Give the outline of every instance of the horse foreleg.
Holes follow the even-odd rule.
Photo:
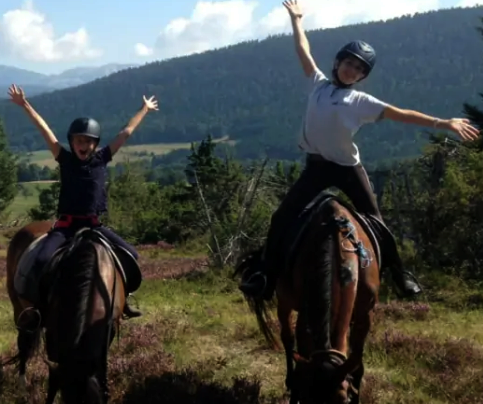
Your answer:
[[[46,400],[46,404],[53,404],[57,393],[59,389],[59,375],[57,369],[50,366],[49,367],[48,392],[47,398]]]
[[[371,329],[374,314],[373,307],[369,310],[364,312],[359,312],[357,319],[350,334],[351,358],[358,366],[351,372],[352,380],[351,384],[352,388],[350,392],[351,404],[359,404],[361,383],[364,373],[364,368],[363,359],[365,342]]]
[[[108,369],[107,357],[102,361],[102,365],[100,371],[99,371],[97,376],[99,384],[101,388],[102,398],[102,402],[103,404],[107,404],[109,402],[110,394],[108,384]]]
[[[96,376],[100,386],[102,395],[103,404],[107,404],[109,401],[110,395],[108,383],[108,353],[113,340],[114,340],[116,333],[116,327],[112,326],[111,328],[109,341],[108,341],[106,350],[105,354],[101,360],[101,364],[98,371]]]
[[[287,390],[291,391],[292,387],[294,370],[293,360],[294,340],[294,333],[292,325],[292,321],[293,313],[290,307],[284,301],[280,300],[277,309],[277,313],[281,328],[281,339],[284,347],[286,360],[286,376],[285,383]]]

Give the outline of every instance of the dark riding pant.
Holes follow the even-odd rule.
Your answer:
[[[40,272],[42,269],[52,257],[58,248],[68,239],[70,231],[67,229],[56,229],[50,231],[47,235],[43,242],[42,247],[39,251],[37,256],[35,265],[36,271]]]
[[[35,268],[32,270],[35,271],[35,276],[37,277],[58,248],[69,239],[73,237],[79,228],[77,225],[72,227],[66,227],[54,228],[48,233],[36,258]],[[93,227],[104,235],[110,242],[121,246],[131,253],[136,260],[140,257],[139,256],[135,248],[125,241],[112,230],[102,225]]]
[[[302,210],[321,192],[330,187],[337,187],[349,197],[358,212],[375,216],[382,221],[376,198],[372,190],[367,173],[361,163],[354,166],[343,166],[326,160],[318,155],[308,154],[306,161],[306,165],[300,176],[291,188],[276,211],[272,216],[265,253],[269,260],[276,256],[273,250],[277,248],[280,239],[284,234],[287,225],[293,223]]]
[[[119,245],[124,248],[133,255],[133,256],[137,261],[139,257],[139,256],[136,250],[132,245],[128,243],[117,234],[110,228],[103,226],[101,226],[96,228],[99,232],[103,234],[110,242],[116,245]]]

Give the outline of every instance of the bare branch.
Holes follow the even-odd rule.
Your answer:
[[[216,251],[215,258],[215,262],[219,268],[223,268],[223,261],[221,251],[213,224],[210,214],[209,209],[206,203],[198,178],[196,169],[193,170],[194,174],[197,188],[208,222],[211,234],[215,243]]]

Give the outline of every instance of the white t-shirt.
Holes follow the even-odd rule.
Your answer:
[[[363,92],[352,89],[345,89],[337,88],[320,70],[316,70],[310,77],[310,92],[308,97],[307,108],[303,125],[301,139],[299,145],[305,152],[313,154],[320,154],[326,159],[335,163],[348,166],[357,165],[360,161],[358,148],[353,141],[353,137],[363,124],[375,122],[381,118],[383,111],[387,104],[372,96]]]

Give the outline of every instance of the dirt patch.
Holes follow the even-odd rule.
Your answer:
[[[141,257],[139,263],[144,279],[177,279],[194,272],[205,272],[207,269],[207,260],[204,258],[196,258],[174,257],[153,259]],[[0,257],[0,277],[6,276],[6,260],[4,257]]]

